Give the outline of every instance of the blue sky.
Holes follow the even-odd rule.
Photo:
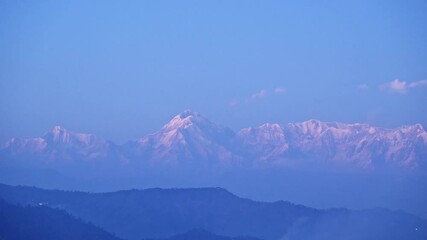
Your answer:
[[[230,126],[235,130],[268,122],[282,123],[317,119],[325,121],[366,122],[377,126],[390,127],[418,123],[427,126],[427,13],[427,1],[420,0],[390,1],[0,1],[0,141],[13,137],[40,136],[54,125],[61,125],[71,130],[89,132],[120,142],[138,137],[157,130],[173,116],[188,108],[195,110],[221,125]]]

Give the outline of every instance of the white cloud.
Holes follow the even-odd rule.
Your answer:
[[[397,79],[394,80],[386,84],[386,86],[390,92],[394,92],[396,93],[403,94],[407,92],[407,83],[404,81],[400,81]]]
[[[274,91],[276,94],[280,94],[285,93],[286,89],[282,87],[278,87],[274,89]]]
[[[263,89],[264,90],[261,90],[258,92],[251,95],[250,99],[254,100],[258,99],[263,98],[266,96],[267,96],[267,91]]]
[[[405,94],[407,93],[409,89],[414,88],[423,87],[427,86],[427,80],[421,80],[409,83],[405,81],[401,81],[398,79],[396,79],[392,81],[384,84],[381,87],[391,93]]]

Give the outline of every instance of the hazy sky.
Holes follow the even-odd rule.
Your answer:
[[[197,111],[216,123],[238,129],[268,122],[282,123],[315,119],[326,121],[367,122],[377,126],[394,127],[406,124],[422,123],[427,129],[427,0],[379,1],[153,1],[0,1],[0,141],[13,137],[40,136],[54,125],[61,125],[73,131],[89,132],[120,142],[138,137],[157,130],[172,117],[187,108]]]

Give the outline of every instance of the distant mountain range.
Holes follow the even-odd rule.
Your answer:
[[[209,239],[214,240],[251,240],[255,238],[268,240],[291,239],[295,240],[310,239],[324,240],[335,239],[378,239],[397,240],[404,239],[419,240],[427,238],[427,221],[401,211],[392,211],[384,209],[359,210],[337,209],[320,210],[282,201],[272,202],[259,202],[241,198],[221,188],[154,189],[121,191],[105,193],[94,193],[48,190],[31,187],[16,187],[0,184],[0,197],[10,204],[18,204],[24,206],[43,206],[43,208],[26,208],[29,212],[19,208],[7,206],[0,201],[0,214],[7,215],[1,218],[0,235],[2,230],[13,234],[16,225],[32,230],[37,229],[48,232],[50,227],[63,226],[49,231],[56,233],[60,231],[69,232],[74,227],[89,234],[103,234],[107,237],[94,239],[114,239],[92,226],[87,227],[61,212],[53,212],[62,210],[84,222],[90,222],[97,227],[101,228],[112,234],[124,239],[135,240],[159,238],[173,240]],[[242,236],[232,238],[222,236]],[[69,223],[69,227],[62,224]]]
[[[359,123],[350,124],[312,120],[300,123],[278,124],[264,124],[255,128],[248,128],[235,132],[228,128],[213,123],[198,113],[187,110],[173,118],[157,132],[129,142],[123,145],[118,145],[108,140],[98,138],[91,134],[70,132],[59,126],[55,126],[52,130],[42,137],[24,139],[14,138],[2,144],[0,150],[1,164],[8,166],[40,167],[58,169],[88,168],[92,167],[110,169],[147,166],[178,166],[215,167],[219,168],[279,166],[284,167],[323,167],[338,166],[362,169],[382,169],[386,168],[427,170],[427,133],[420,124],[392,129],[381,128]]]

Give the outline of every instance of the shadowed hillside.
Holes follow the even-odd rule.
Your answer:
[[[10,204],[1,199],[0,200],[0,240],[20,240],[24,239],[43,240],[55,239],[68,240],[120,240],[120,239],[95,226],[83,222],[71,216],[64,211],[42,206],[28,206],[24,207]]]
[[[73,192],[53,190],[44,190],[32,187],[13,187],[5,185],[0,185],[0,196],[9,202],[35,205],[41,203],[47,206],[63,209],[69,213],[82,219],[93,223],[120,237],[133,240],[148,238],[165,238],[195,229],[204,229],[212,233],[225,236],[251,236],[266,240],[285,239],[330,239],[340,235],[344,239],[400,239],[404,237],[408,239],[427,239],[427,222],[410,214],[382,209],[358,211],[342,209],[318,210],[281,201],[269,203],[240,198],[221,188],[164,189],[131,190],[106,193],[95,193]]]
[[[201,240],[199,239],[208,240],[259,240],[261,239],[250,237],[244,237],[240,236],[236,237],[232,237],[222,236],[214,234],[202,229],[194,229],[187,232],[180,234],[175,235],[171,237],[159,239],[144,239],[147,240]]]

